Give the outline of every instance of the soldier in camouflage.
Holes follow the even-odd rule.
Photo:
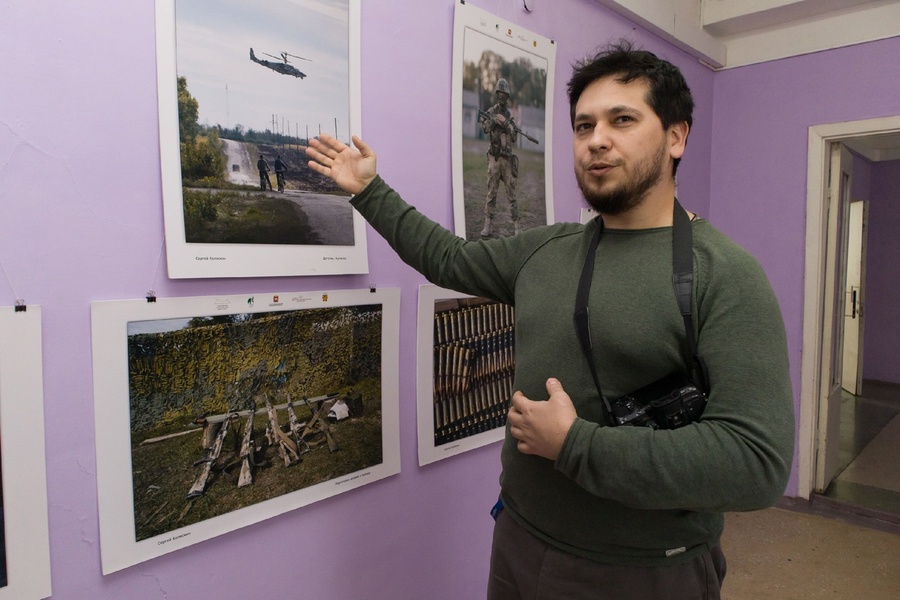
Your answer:
[[[507,80],[500,78],[495,87],[497,103],[482,113],[481,124],[484,133],[488,135],[490,142],[488,153],[488,188],[484,212],[485,220],[481,234],[481,238],[490,238],[493,232],[492,222],[496,212],[496,202],[500,181],[504,183],[515,233],[519,233],[519,217],[516,193],[516,185],[518,173],[518,157],[512,153],[512,145],[517,142],[518,131],[508,105],[510,96],[510,88]]]

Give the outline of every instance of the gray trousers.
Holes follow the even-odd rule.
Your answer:
[[[504,510],[499,515],[495,525],[487,596],[488,600],[720,600],[720,590],[726,569],[725,557],[718,546],[690,561],[659,567],[625,566],[607,565],[564,552],[536,538],[516,523]]]

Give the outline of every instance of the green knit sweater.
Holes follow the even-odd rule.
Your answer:
[[[723,511],[753,510],[771,505],[782,495],[791,469],[794,438],[793,404],[784,328],[779,307],[767,279],[756,260],[703,219],[693,220],[694,312],[699,351],[707,363],[710,381],[709,400],[701,422],[674,430],[607,426],[590,372],[574,331],[573,311],[580,272],[595,224],[564,223],[531,229],[517,236],[470,243],[424,217],[379,178],[352,199],[352,204],[411,266],[437,285],[510,304],[515,307],[516,388],[533,400],[546,399],[546,379],[557,377],[574,402],[578,416],[556,461],[520,453],[508,432],[502,450],[501,496],[511,516],[534,535],[566,551],[609,564],[659,565],[688,559],[718,542],[723,526]],[[594,356],[604,393],[612,398],[631,392],[670,373],[685,370],[687,347],[683,323],[672,288],[672,228],[666,227],[641,230],[605,230],[598,248],[590,300]]]

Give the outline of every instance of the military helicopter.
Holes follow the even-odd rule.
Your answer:
[[[277,60],[271,61],[257,58],[252,47],[250,49],[250,60],[277,72],[283,74],[301,78],[305,78],[307,75],[289,63],[288,57],[303,60],[312,61],[306,58],[284,52],[281,52],[279,57],[266,53],[261,53]],[[275,62],[280,59],[281,62]]]

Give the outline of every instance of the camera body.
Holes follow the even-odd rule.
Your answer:
[[[704,410],[707,402],[705,394],[687,377],[679,373],[673,373],[633,392],[614,399],[607,399],[612,426],[643,426],[655,429],[675,429],[698,421]]]

